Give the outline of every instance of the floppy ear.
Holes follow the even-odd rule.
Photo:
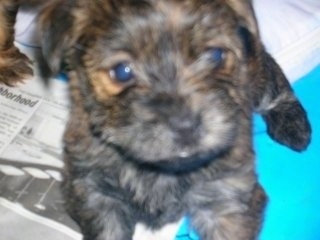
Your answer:
[[[76,1],[70,1],[60,0],[53,3],[49,1],[47,5],[43,8],[39,15],[39,27],[40,37],[42,52],[42,59],[47,65],[43,64],[40,68],[48,68],[44,70],[47,70],[51,72],[49,74],[45,73],[45,75],[53,75],[58,73],[61,69],[62,62],[66,55],[70,49],[75,43],[77,36],[73,30],[74,21],[74,17],[72,13]]]
[[[259,66],[255,81],[253,81],[254,103],[256,111],[261,114],[267,125],[267,131],[271,138],[297,151],[302,151],[308,146],[311,136],[311,127],[306,112],[300,102],[295,96],[293,91],[283,72],[275,61],[268,53],[263,50],[260,54]]]
[[[267,125],[267,131],[271,138],[280,143],[287,146],[296,151],[302,151],[308,146],[311,136],[311,127],[304,109],[296,97],[288,81],[277,63],[265,50],[260,40],[258,29],[252,5],[251,0],[226,0],[226,3],[232,8],[239,19],[238,33],[243,42],[244,52],[247,61],[249,76],[253,79],[251,80],[252,96],[252,102],[254,110],[261,114]]]

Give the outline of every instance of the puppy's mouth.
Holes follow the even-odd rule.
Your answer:
[[[156,161],[135,156],[131,151],[120,146],[115,144],[111,144],[110,146],[120,154],[125,161],[130,161],[136,164],[140,167],[150,169],[148,170],[161,171],[167,173],[179,173],[190,172],[198,169],[220,158],[227,153],[229,148],[223,148],[198,152],[190,154],[183,152],[177,156],[172,157],[163,159],[157,159]]]

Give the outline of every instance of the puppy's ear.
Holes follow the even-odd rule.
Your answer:
[[[295,96],[291,87],[285,76],[276,62],[267,52],[262,51],[259,57],[260,58],[258,62],[260,65],[257,69],[256,79],[253,81],[254,103],[256,111],[260,113],[265,121],[267,126],[267,131],[271,138],[278,142],[291,148],[296,151],[302,151],[308,146],[311,136],[311,127],[306,112],[301,104]]]
[[[39,14],[39,28],[42,51],[43,59],[47,64],[48,69],[51,75],[57,74],[61,69],[62,62],[69,49],[73,46],[77,37],[73,30],[74,21],[74,17],[72,13],[75,3],[75,1],[69,1],[62,0],[47,4]]]
[[[257,25],[253,9],[251,0],[226,0],[226,2],[233,10],[239,19],[238,33],[243,43],[243,52],[247,62],[249,76],[251,76],[252,80],[253,106],[255,110],[261,114],[267,125],[267,131],[271,138],[280,143],[287,146],[296,151],[303,151],[308,145],[311,137],[311,128],[305,110],[295,96],[289,83],[279,66],[271,56],[265,51],[260,39]]]

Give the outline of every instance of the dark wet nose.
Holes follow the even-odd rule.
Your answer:
[[[149,106],[156,110],[160,120],[168,125],[172,132],[174,140],[183,147],[192,145],[198,143],[200,135],[201,119],[200,114],[195,113],[189,106],[184,98],[175,95],[165,94],[158,94],[149,102]]]
[[[181,111],[183,112],[178,112],[169,117],[168,121],[170,126],[173,131],[175,140],[181,145],[184,146],[188,146],[196,144],[199,140],[200,134],[200,130],[201,120],[199,115],[194,115],[190,112]]]

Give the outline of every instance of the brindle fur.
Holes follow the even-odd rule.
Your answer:
[[[30,60],[14,46],[14,26],[17,13],[19,5],[17,0],[1,0],[0,5],[0,82],[10,86],[14,85],[18,82],[20,82],[32,76],[33,72]]]
[[[65,154],[64,180],[62,186],[67,211],[80,226],[85,240],[125,240],[132,239],[135,223],[142,222],[155,230],[188,214],[202,240],[245,240],[256,239],[262,224],[266,197],[257,179],[252,142],[252,115],[254,111],[261,113],[266,122],[270,136],[278,142],[298,151],[304,150],[309,143],[311,130],[306,114],[276,62],[264,49],[261,43],[250,1],[242,0],[94,0],[52,0],[39,14],[39,23],[43,41],[43,54],[52,73],[58,72],[62,62],[68,64],[70,83],[70,93],[72,104],[70,119],[64,136]],[[135,72],[135,81],[129,85],[120,85],[109,76],[109,69],[115,64],[122,61],[131,61]],[[209,47],[218,47],[224,49],[224,61],[218,66],[204,59]]]

